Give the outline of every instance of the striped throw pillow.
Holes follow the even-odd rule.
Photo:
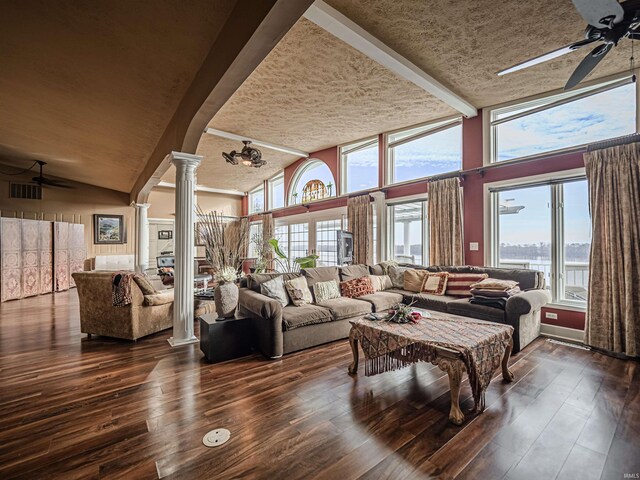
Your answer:
[[[446,288],[446,295],[450,296],[471,297],[471,285],[488,278],[488,274],[455,273],[449,273],[448,282]]]

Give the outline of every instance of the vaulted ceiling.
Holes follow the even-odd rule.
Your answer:
[[[209,127],[311,152],[386,131],[455,114],[455,110],[410,82],[398,76],[308,20],[302,17],[210,122]],[[509,75],[497,77],[497,71],[582,38],[585,25],[570,0],[544,0],[533,2],[510,0],[480,0],[472,2],[452,2],[448,0],[326,0],[329,4],[401,55],[474,105],[480,108],[561,88],[588,49]],[[274,167],[281,168],[294,160],[262,148],[264,158],[272,163],[261,172],[255,170],[245,176],[247,169],[241,166],[225,165],[220,155],[220,141],[213,141],[205,134],[197,152],[205,156],[206,171],[199,174],[199,182],[210,186],[247,190],[274,173]],[[603,61],[593,75],[597,78],[626,70],[630,53],[630,41],[625,40]],[[241,144],[232,142],[227,148],[240,148]]]

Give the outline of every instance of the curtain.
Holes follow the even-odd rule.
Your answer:
[[[373,209],[370,196],[367,194],[348,199],[347,212],[348,228],[353,234],[354,247],[353,260],[353,264],[371,264],[373,256]]]
[[[639,356],[640,350],[640,142],[588,152],[584,154],[589,192],[589,203],[592,221],[592,241],[590,259],[588,306],[586,318],[586,343],[594,347],[631,356]]]
[[[429,231],[429,259],[430,265],[444,265],[449,266],[462,265],[464,261],[463,250],[462,225],[462,199],[459,178],[449,178],[429,183],[428,213]]]
[[[262,216],[262,242],[266,245],[274,236],[274,223],[273,216],[270,212]],[[273,250],[270,248],[266,248],[265,251],[266,268],[269,272],[274,270],[273,254]]]

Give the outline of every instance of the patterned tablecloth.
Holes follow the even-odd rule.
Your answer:
[[[503,355],[511,340],[513,333],[512,326],[430,311],[431,318],[424,318],[416,324],[400,324],[384,321],[357,320],[351,321],[352,327],[350,337],[360,342],[365,358],[365,372],[367,376],[398,369],[420,361],[435,362],[439,356],[436,347],[443,347],[458,352],[466,367],[476,406],[480,410],[484,410],[484,394],[496,369],[500,366]]]

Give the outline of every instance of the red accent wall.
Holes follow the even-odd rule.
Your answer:
[[[552,325],[580,330],[584,330],[585,326],[585,312],[580,312],[555,308],[543,308],[541,313],[542,317],[542,323]],[[547,312],[556,313],[558,319],[551,319],[545,318],[545,313]]]

